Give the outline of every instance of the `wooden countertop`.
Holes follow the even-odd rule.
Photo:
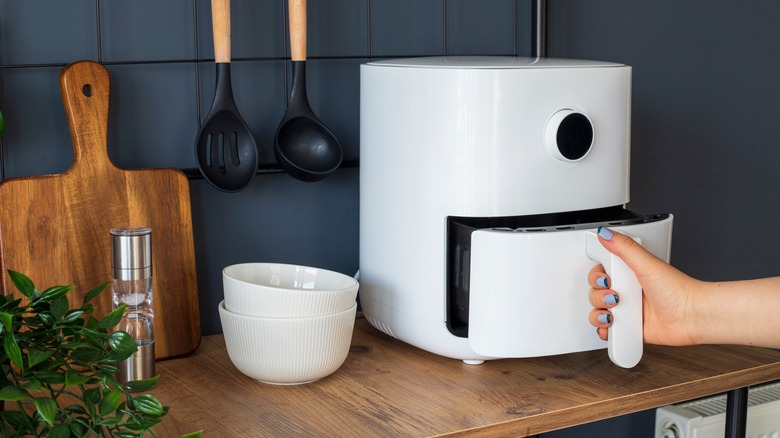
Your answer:
[[[202,429],[205,437],[316,436],[352,436],[369,437],[450,435],[455,436],[519,436],[532,435],[722,392],[737,388],[780,379],[780,352],[768,349],[731,346],[668,347],[646,346],[645,356],[636,368],[628,370],[613,366],[604,350],[542,358],[487,361],[481,365],[466,365],[462,361],[441,357],[405,344],[374,329],[365,319],[359,318],[356,323],[351,350],[343,366],[332,375],[313,383],[297,386],[277,386],[260,383],[240,373],[229,361],[222,335],[205,336],[198,350],[189,357],[158,362],[159,383],[152,393],[171,409],[164,422],[153,430],[162,438]]]

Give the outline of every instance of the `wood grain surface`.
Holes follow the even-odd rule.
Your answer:
[[[176,169],[120,170],[110,162],[106,149],[110,82],[108,73],[101,64],[85,61],[68,65],[61,73],[61,88],[74,147],[74,163],[64,174],[13,178],[0,182],[0,266],[2,274],[1,286],[4,294],[17,293],[6,272],[9,268],[29,276],[40,289],[56,285],[72,284],[76,287],[70,295],[71,304],[81,305],[83,297],[90,289],[112,279],[110,228],[130,226],[147,226],[152,228],[154,304],[155,316],[156,354],[158,358],[181,356],[194,351],[200,343],[200,323],[188,179]],[[113,310],[110,285],[94,302],[99,316]]]
[[[230,0],[211,0],[212,18],[212,28],[214,45],[215,63],[226,63],[231,61],[231,17]]]
[[[638,366],[629,370],[613,366],[604,350],[539,358],[489,361],[481,365],[467,365],[460,361],[437,356],[400,342],[376,330],[360,317],[356,323],[351,350],[344,364],[332,375],[313,383],[299,386],[275,386],[261,383],[243,375],[229,362],[222,335],[205,337],[199,350],[192,356],[158,364],[160,381],[152,393],[171,408],[163,424],[154,429],[162,437],[203,429],[206,437],[303,436],[351,437],[454,436],[493,437],[527,436],[718,393],[737,388],[780,379],[780,352],[759,348],[728,346],[663,347],[648,345],[644,357]]]
[[[306,61],[307,57],[307,7],[306,0],[289,0],[288,8],[291,58],[292,61]]]

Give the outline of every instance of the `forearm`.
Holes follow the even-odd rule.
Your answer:
[[[700,344],[728,344],[751,345],[780,348],[780,277],[728,282],[700,282],[691,293],[686,314],[690,324],[690,329],[696,342]]]

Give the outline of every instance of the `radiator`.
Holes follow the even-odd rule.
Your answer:
[[[725,434],[725,415],[727,399],[726,394],[688,402],[661,407],[656,410],[655,425],[655,438],[723,438]],[[748,403],[748,416],[746,438],[780,438],[780,382],[767,385],[759,386],[749,389]]]

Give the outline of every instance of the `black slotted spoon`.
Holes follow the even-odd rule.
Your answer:
[[[216,87],[214,101],[209,113],[197,135],[195,144],[196,162],[205,179],[215,187],[226,192],[240,191],[250,183],[256,173],[258,164],[258,148],[250,129],[239,113],[233,97],[230,67],[230,0],[212,0],[212,19],[216,68]]]

